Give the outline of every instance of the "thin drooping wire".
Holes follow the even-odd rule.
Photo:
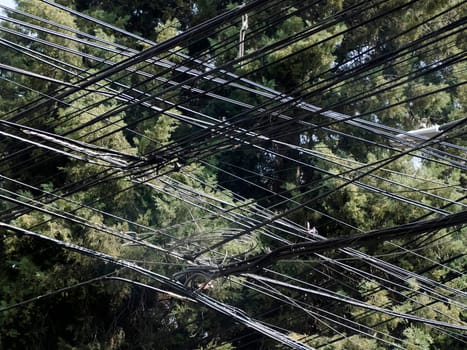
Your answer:
[[[79,17],[84,18],[93,22],[111,29],[116,32],[123,34],[126,36],[142,41],[151,45],[155,45],[155,43],[146,39],[115,27],[108,24],[104,22],[96,20],[91,17],[87,16],[58,4],[52,3],[44,1],[49,4],[57,7],[68,12],[76,15]],[[406,30],[402,33],[407,33],[421,25],[427,24],[428,22],[437,18],[455,9],[459,6],[461,6],[461,3],[455,4],[451,7],[425,20],[417,25]],[[281,94],[269,88],[267,88],[251,81],[242,78],[241,81],[249,84],[253,86],[262,88],[266,91],[272,92],[276,95],[281,95]],[[358,59],[359,56],[363,56],[371,49],[367,49],[352,59]],[[235,75],[229,72],[222,71],[221,73],[224,73],[230,76],[235,77]],[[349,60],[344,62],[341,66],[338,66],[332,69],[338,69],[342,66],[351,61]],[[211,68],[211,65],[203,63],[207,68]],[[392,38],[392,40],[403,34],[401,33]],[[178,53],[182,57],[188,57],[184,55],[179,53]],[[363,123],[369,123],[365,120],[361,120]]]
[[[275,216],[270,220],[273,221],[281,218],[307,206],[316,201],[326,196],[330,193],[333,193],[340,189],[353,183],[373,172],[380,169],[405,155],[410,153],[417,149],[423,148],[425,144],[431,142],[429,141],[435,140],[440,136],[456,126],[457,125],[453,125],[440,133],[440,134],[430,138],[417,146],[410,149],[402,152],[394,156],[383,159],[364,166],[365,169],[370,168],[370,170],[367,170],[357,175],[351,180],[341,185],[336,186],[334,189],[327,191],[312,198],[302,203]],[[263,223],[263,224],[255,226],[253,230],[247,230],[243,232],[236,235],[235,237],[238,237],[242,235],[251,233],[255,229],[261,228],[264,225],[268,224],[269,220]],[[225,240],[220,242],[212,247],[210,249],[215,248],[219,246],[228,242],[229,240]],[[209,251],[209,249],[202,252],[197,253],[200,254]],[[353,170],[359,169],[358,167]],[[235,238],[231,238],[231,240]]]
[[[79,87],[66,90],[56,95],[56,98],[61,99],[89,86],[133,65],[143,61],[165,51],[178,44],[190,39],[190,36],[205,33],[210,28],[236,17],[241,14],[259,6],[265,1],[261,0],[255,0],[244,6],[224,13],[199,25],[192,28],[188,31],[178,36],[158,45],[158,46],[147,49],[141,53],[121,61],[117,65],[105,69],[93,75],[93,76],[78,84]],[[12,120],[17,119],[37,108],[48,106],[50,102],[46,101],[36,104],[33,108],[29,108],[15,115]]]
[[[381,312],[390,315],[415,321],[424,323],[425,324],[440,325],[459,330],[466,330],[467,328],[466,326],[459,326],[444,322],[433,322],[432,320],[424,319],[420,317],[412,315],[399,313],[388,309],[385,309],[358,301],[355,299],[348,297],[341,296],[337,293],[331,291],[327,292],[300,287],[289,283],[283,282],[269,278],[256,275],[249,274],[248,277],[259,281],[264,280],[270,283],[286,287],[290,289],[305,292],[314,295],[318,295],[323,297],[353,305],[358,307],[367,308]]]
[[[160,58],[155,61],[159,61],[162,59]],[[205,24],[212,25],[212,23],[210,24],[211,23],[207,23]],[[152,61],[154,61],[154,58],[151,58]],[[256,7],[252,5],[252,8]],[[249,5],[251,5],[250,3]],[[120,53],[119,51],[118,53]],[[137,54],[139,54],[138,52]]]
[[[162,275],[146,269],[122,259],[118,259],[112,256],[70,243],[55,239],[11,225],[0,222],[0,226],[7,230],[15,233],[37,238],[71,251],[100,260],[105,261],[112,264],[129,270],[150,278],[154,281],[168,288],[178,294],[196,301],[219,313],[224,315],[277,341],[294,349],[303,350],[310,350],[311,348],[302,344],[279,332],[249,317],[243,313],[239,313],[239,310],[227,304],[222,303],[198,292],[187,288]]]

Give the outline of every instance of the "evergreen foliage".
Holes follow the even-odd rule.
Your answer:
[[[142,160],[165,152],[174,159],[140,173],[132,168],[114,168],[59,155],[1,135],[1,194],[12,200],[0,202],[0,219],[13,225],[134,262],[234,307],[288,332],[290,338],[319,349],[462,349],[466,337],[435,331],[433,327],[309,294],[260,283],[249,275],[215,278],[204,270],[192,276],[180,274],[182,267],[216,266],[269,252],[285,243],[303,242],[302,236],[282,237],[282,222],[315,226],[321,235],[332,238],[420,220],[434,207],[438,212],[460,212],[467,181],[466,172],[445,162],[432,162],[419,150],[376,170],[379,160],[392,156],[393,146],[378,134],[350,123],[336,123],[329,132],[311,126],[330,122],[325,116],[288,104],[227,85],[219,88],[209,79],[196,79],[194,88],[163,86],[164,79],[179,83],[191,77],[190,71],[170,71],[158,65],[142,62],[119,74],[120,82],[158,96],[152,98],[127,90],[130,102],[144,98],[151,103],[166,97],[172,104],[160,102],[159,111],[136,103],[127,110],[119,109],[123,102],[92,91],[104,89],[97,84],[71,95],[67,104],[53,101],[17,122]],[[405,9],[403,1],[369,2],[367,10],[356,15],[335,16],[340,20],[327,27],[329,16],[359,3],[353,0],[286,2],[249,15],[249,30],[245,44],[245,60],[228,67],[235,73],[305,102],[374,123],[405,130],[462,119],[465,102],[465,59],[454,66],[442,65],[445,60],[465,52],[465,34],[460,32],[413,54],[396,56],[397,50],[412,50],[411,44],[428,40],[425,36],[466,16],[459,1],[419,1]],[[133,279],[151,285],[151,279],[28,237],[0,232],[0,349],[259,349],[282,349],[286,347],[252,333],[248,328],[195,303],[111,277]],[[447,229],[425,235],[369,244],[357,250],[437,282],[431,289],[440,299],[425,295],[427,283],[398,271],[387,272],[366,260],[352,261],[353,272],[341,270],[339,262],[353,259],[345,249],[276,262],[273,270],[262,271],[267,277],[289,275],[312,287],[335,291],[340,296],[358,299],[376,307],[465,326],[465,298],[452,295],[452,289],[465,290],[465,228],[452,233]],[[57,2],[159,43],[237,5],[240,1],[173,0],[157,1],[61,0]],[[24,39],[2,30],[0,38],[18,42],[60,61],[64,71],[10,49],[0,49],[0,62],[72,84],[123,60],[135,52],[115,53],[80,43],[80,35],[32,19],[32,24],[73,36],[76,41],[31,28]],[[0,70],[0,117],[5,120],[35,99],[56,93],[61,86],[53,82]],[[17,0],[17,9],[137,50],[147,49],[149,44],[112,32],[37,0]],[[174,49],[204,59],[216,68],[237,58],[239,22]],[[225,138],[182,121],[186,115],[195,120],[202,114],[224,123],[248,130],[266,130],[262,138],[250,136],[228,148]],[[251,55],[312,27],[323,29],[257,58],[247,59]],[[258,206],[271,208],[271,216],[287,213],[281,222],[253,230],[239,239],[232,239],[243,230],[267,219]],[[174,55],[168,57],[176,65],[187,64],[207,75],[208,69]],[[367,63],[368,71],[354,79],[338,80]],[[187,160],[179,152],[176,140],[190,140]],[[329,328],[325,316],[338,314],[343,327]],[[455,9],[419,27],[419,21],[457,5]],[[276,110],[265,115],[246,106],[272,107]],[[26,30],[19,25],[1,21],[0,26],[17,31]],[[369,176],[359,177],[370,163],[376,168]],[[461,133],[449,141],[466,147]],[[30,38],[48,40],[57,47],[40,45]],[[39,296],[43,298],[9,309],[11,305]],[[452,152],[465,163],[465,153],[461,147]],[[199,93],[198,89],[225,97],[219,100]],[[217,249],[206,248],[223,239],[231,240]],[[280,115],[293,116],[295,122],[286,124]],[[280,10],[286,18],[270,24]],[[429,74],[415,75],[421,68],[432,69]],[[205,160],[201,151],[215,149]],[[22,14],[9,14],[19,20],[27,20]],[[326,196],[333,188],[352,183]],[[109,87],[125,90],[113,81]],[[289,145],[307,148],[307,154]],[[59,45],[76,51],[64,52]],[[165,248],[180,255],[163,253]],[[400,5],[401,9],[382,15]],[[310,203],[295,210],[300,203]]]

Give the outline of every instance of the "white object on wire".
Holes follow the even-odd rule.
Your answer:
[[[244,44],[247,28],[248,30],[248,16],[249,15],[245,14],[243,15],[242,16],[242,25],[240,29],[240,35],[239,48],[239,52],[238,57],[240,58],[244,56]]]

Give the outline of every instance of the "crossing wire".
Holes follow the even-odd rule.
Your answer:
[[[277,219],[272,220],[275,221]],[[271,110],[270,108],[269,113]],[[292,102],[293,102],[293,101],[292,100]],[[284,105],[285,105],[285,104],[284,103]],[[272,222],[271,221],[271,223],[272,223]]]

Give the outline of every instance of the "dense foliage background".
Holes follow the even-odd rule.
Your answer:
[[[205,61],[214,67],[229,63],[226,68],[270,89],[307,103],[368,121],[367,129],[347,123],[328,124],[331,119],[293,104],[284,106],[265,97],[227,85],[217,88],[212,80],[197,79],[190,89],[178,87],[168,91],[144,75],[119,73],[119,81],[172,101],[172,105],[153,98],[147,100],[174,115],[202,115],[262,133],[253,143],[217,144],[217,137],[139,103],[113,113],[122,101],[92,91],[80,90],[64,103],[53,100],[47,107],[28,111],[28,103],[41,96],[54,95],[59,87],[52,81],[1,69],[0,114],[5,121],[16,115],[16,123],[127,154],[129,159],[166,150],[170,161],[153,171],[170,175],[163,181],[145,176],[146,187],[124,176],[112,176],[103,166],[30,145],[1,134],[0,221],[134,262],[166,276],[175,276],[186,267],[176,258],[149,247],[154,244],[187,256],[244,228],[243,221],[265,220],[260,209],[247,211],[251,201],[301,227],[304,235],[288,236],[271,227],[269,236],[260,230],[201,255],[205,262],[232,261],[275,250],[284,242],[297,243],[307,238],[307,224],[327,238],[341,237],[465,210],[465,124],[447,140],[459,148],[437,148],[448,153],[451,161],[418,152],[395,160],[362,180],[365,186],[353,183],[327,195],[330,190],[345,184],[345,178],[329,177],[391,156],[396,151],[383,133],[374,132],[374,123],[400,131],[459,120],[465,116],[465,30],[465,6],[459,1],[367,1],[365,12],[337,14],[361,3],[353,0],[325,1],[278,1],[249,14],[244,53],[253,57],[230,64],[237,56],[240,18],[180,47],[182,53]],[[150,278],[31,237],[0,231],[0,332],[0,349],[278,349],[284,346],[202,306],[130,282],[152,283]],[[461,226],[420,237],[409,237],[366,245],[361,251],[435,282],[429,293],[417,278],[400,274],[399,287],[390,284],[394,276],[362,261],[350,261],[353,273],[338,264],[352,258],[338,249],[322,256],[298,256],[275,263],[274,271],[386,309],[465,326],[465,295],[455,294],[466,287],[465,229]],[[278,298],[274,290],[240,275],[216,279],[207,286],[205,276],[197,276],[189,286],[244,311],[311,347],[330,349],[465,349],[466,338],[452,330],[440,331],[430,326],[298,291],[287,291],[289,299]],[[1,22],[0,62],[70,84],[124,59],[120,53],[6,20]],[[242,3],[233,1],[59,0],[61,4],[155,42],[161,43]],[[149,48],[151,43],[132,38],[37,0],[17,0],[17,9],[137,51]],[[164,72],[162,66],[139,64],[132,68],[176,82],[190,81],[190,72]],[[84,36],[10,11],[9,17],[84,40]],[[315,26],[320,29],[256,58],[253,54]],[[166,58],[185,67],[198,67],[194,61],[171,55]],[[40,60],[21,52],[11,42],[47,56]],[[429,42],[430,35],[452,24],[450,34]],[[294,117],[295,124],[287,124],[277,116],[282,113]],[[223,99],[196,93],[196,89],[212,91]],[[268,114],[244,106],[270,107]],[[339,324],[327,321],[333,315],[341,316]],[[125,241],[127,237],[144,240],[145,244]],[[123,87],[114,82],[109,85],[120,92]],[[202,150],[217,149],[204,158]],[[231,222],[230,212],[236,214],[239,222]],[[38,296],[43,298],[8,308]],[[1,129],[20,135],[3,124]],[[57,46],[46,45],[36,39],[48,41]],[[186,140],[188,148],[176,148]],[[427,46],[410,47],[419,41]],[[295,210],[297,203],[310,203]],[[360,175],[356,170],[347,179]],[[288,146],[297,145],[308,152]]]

